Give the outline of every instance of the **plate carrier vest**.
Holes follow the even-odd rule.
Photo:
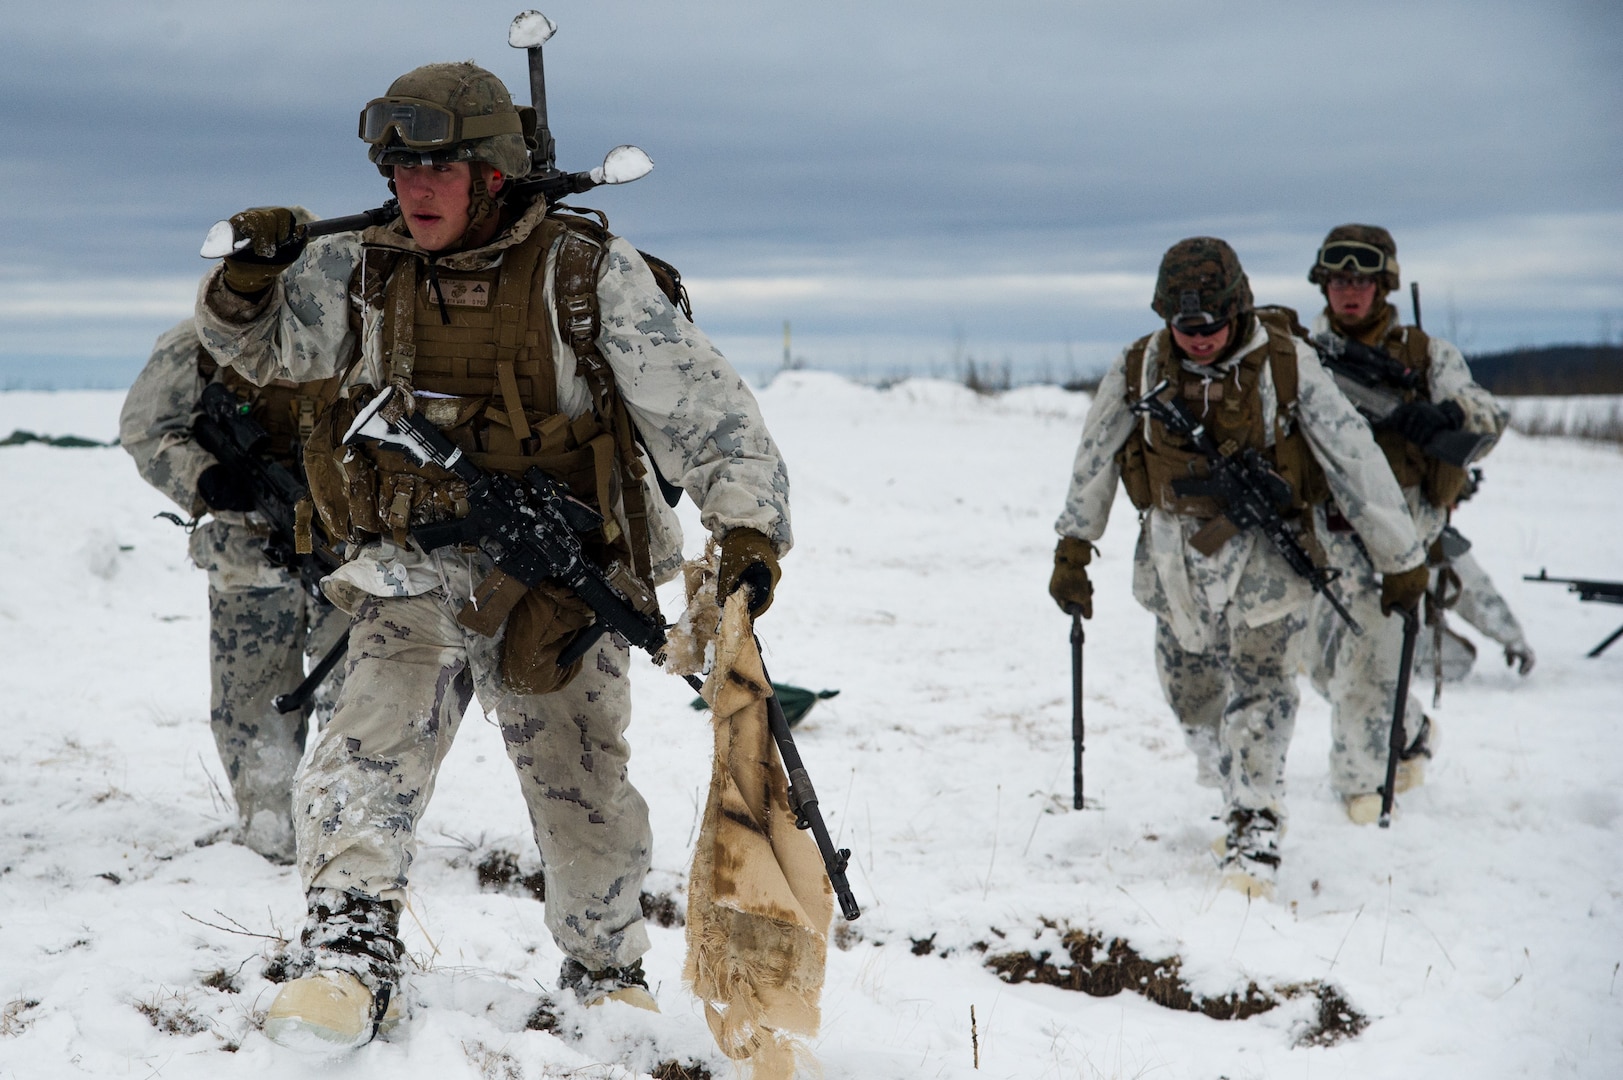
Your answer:
[[[1129,347],[1126,357],[1126,391],[1129,402],[1165,377],[1180,401],[1203,422],[1222,454],[1228,455],[1255,448],[1291,488],[1291,517],[1330,497],[1323,472],[1293,417],[1298,387],[1297,357],[1293,334],[1305,335],[1290,308],[1257,308],[1255,314],[1268,335],[1266,345],[1251,351],[1221,377],[1209,379],[1188,370],[1177,360],[1167,329],[1140,338]],[[1213,523],[1196,534],[1196,548],[1211,555],[1237,531],[1222,517],[1223,507],[1211,496],[1180,496],[1173,490],[1174,479],[1208,479],[1210,471],[1207,458],[1152,418],[1139,418],[1117,458],[1124,489],[1140,513],[1153,506]],[[1270,368],[1277,401],[1270,446],[1258,386],[1264,363]],[[1143,370],[1148,344],[1158,334],[1160,372],[1146,380]]]

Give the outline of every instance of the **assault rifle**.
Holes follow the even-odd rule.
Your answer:
[[[586,554],[580,537],[603,526],[599,512],[573,497],[562,483],[532,465],[521,479],[478,467],[430,421],[413,410],[413,403],[392,386],[379,393],[356,417],[344,437],[346,445],[363,437],[403,452],[424,465],[432,464],[451,472],[468,486],[469,513],[461,519],[415,527],[411,536],[426,552],[461,542],[477,545],[494,563],[497,570],[481,587],[477,608],[491,634],[528,589],[552,581],[572,591],[592,609],[595,620],[566,646],[557,663],[566,668],[584,655],[604,632],[612,631],[658,658],[667,642],[654,593],[618,562],[604,570]]]
[[[468,486],[469,515],[459,520],[415,527],[411,535],[426,551],[454,543],[475,543],[496,565],[495,581],[481,604],[481,615],[498,622],[527,589],[551,580],[571,590],[592,609],[597,619],[565,647],[557,663],[564,668],[581,658],[604,631],[612,630],[662,663],[666,628],[652,593],[616,563],[604,571],[585,552],[579,535],[601,528],[602,516],[537,467],[528,468],[522,479],[480,469],[431,422],[413,411],[397,389],[386,388],[357,415],[343,442],[367,438],[404,452],[423,465],[433,464],[453,473]],[[850,851],[834,848],[809,777],[799,755],[777,696],[767,698],[769,723],[789,781],[789,798],[799,829],[811,829],[845,918],[852,921],[861,914],[845,874]],[[704,685],[694,675],[686,678],[697,691]]]
[[[311,551],[301,554],[296,540],[298,505],[309,501],[309,490],[300,478],[268,456],[269,434],[248,415],[250,406],[223,384],[211,382],[203,391],[192,430],[194,441],[227,469],[248,481],[256,511],[270,527],[263,549],[266,560],[297,577],[302,587],[318,604],[330,604],[320,587],[320,579],[341,564],[341,558],[315,518],[310,521]],[[283,714],[302,708],[347,650],[347,635],[341,636],[294,690],[274,697],[273,706]]]
[[[1382,351],[1358,341],[1326,331],[1311,337],[1310,342],[1345,396],[1377,428],[1402,404],[1404,392],[1417,391],[1426,396],[1425,378]],[[1490,435],[1458,430],[1440,432],[1419,448],[1426,456],[1463,469],[1481,457],[1493,443]]]
[[[555,145],[547,119],[542,47],[557,30],[556,24],[538,11],[529,10],[515,17],[508,30],[508,45],[527,50],[535,127],[531,175],[511,183],[512,198],[521,206],[540,198],[551,204],[602,185],[617,185],[637,180],[652,170],[654,164],[645,150],[627,143],[611,148],[600,167],[580,172],[562,172],[555,166]],[[392,198],[379,207],[350,215],[297,224],[285,246],[297,254],[310,238],[386,225],[400,215],[398,200]],[[208,232],[199,253],[204,258],[218,258],[246,248],[250,240],[237,236],[229,220],[217,221]]]
[[[309,499],[308,487],[294,473],[268,456],[270,435],[248,415],[250,406],[223,384],[213,382],[204,389],[192,430],[194,440],[226,469],[247,481],[253,496],[254,508],[271,529],[263,547],[267,561],[298,577],[307,594],[321,602],[327,602],[319,586],[320,579],[342,562],[316,520],[310,521],[311,552],[299,553],[296,538],[297,505]]]
[[[1184,439],[1208,460],[1209,477],[1174,479],[1173,492],[1181,497],[1213,497],[1222,509],[1223,517],[1235,531],[1257,526],[1294,572],[1304,578],[1330,605],[1356,635],[1364,632],[1330,588],[1340,570],[1317,566],[1292,533],[1281,512],[1288,505],[1292,494],[1289,484],[1273,470],[1254,448],[1231,454],[1222,454],[1204,425],[1195,419],[1176,399],[1162,397],[1170,382],[1164,379],[1130,407],[1133,413],[1153,417],[1170,431]]]
[[[1548,577],[1546,570],[1542,568],[1538,575],[1523,575],[1524,581],[1567,584],[1569,592],[1576,593],[1581,601],[1623,604],[1623,582]],[[1590,658],[1598,657],[1612,644],[1623,636],[1623,627],[1620,627],[1585,655]]]

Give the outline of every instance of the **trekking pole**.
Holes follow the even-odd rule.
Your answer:
[[[1417,639],[1419,618],[1415,612],[1401,609],[1397,612],[1404,621],[1400,666],[1392,720],[1389,737],[1389,750],[1384,783],[1381,789],[1381,806],[1378,824],[1382,828],[1389,828],[1395,790],[1396,767],[1407,745],[1404,722],[1406,706]]]
[[[1083,705],[1083,647],[1085,640],[1081,614],[1073,611],[1070,639],[1071,645],[1073,705],[1072,726],[1073,758],[1073,809],[1080,810],[1084,808],[1083,757],[1084,753],[1085,731]]]
[[[1438,572],[1438,582],[1433,594],[1427,597],[1427,612],[1432,621],[1433,639],[1433,691],[1432,708],[1439,708],[1443,689],[1444,675],[1443,650],[1445,637],[1444,616],[1444,594],[1446,587],[1446,567]]]
[[[278,713],[285,714],[302,708],[307,704],[326,677],[347,653],[348,635],[347,631],[333,645],[301,683],[293,691],[273,697],[273,706]]]

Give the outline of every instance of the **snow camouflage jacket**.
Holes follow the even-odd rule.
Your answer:
[[[612,237],[597,286],[602,325],[597,341],[631,417],[660,473],[685,490],[700,508],[702,524],[717,536],[745,526],[766,534],[780,556],[792,546],[786,469],[750,389],[705,335],[677,311],[658,287],[645,261],[627,241]],[[224,288],[219,267],[202,279],[197,304],[197,327],[204,346],[216,357],[260,385],[276,377],[308,382],[342,374],[344,389],[384,385],[383,313],[360,303],[349,289],[362,255],[361,237],[354,233],[317,238],[258,304],[246,301]],[[359,548],[353,560],[330,577],[378,597],[425,593],[442,583],[436,560],[412,544],[402,549],[386,538]],[[543,220],[546,208],[537,202],[487,246],[439,258],[441,268],[478,272],[499,266],[505,250],[523,241]],[[558,408],[573,419],[590,410],[590,388],[571,363],[556,364]],[[555,357],[572,356],[556,320],[552,281],[557,249],[547,255],[547,311]],[[664,518],[664,537],[653,514],[655,534],[652,540],[656,565],[663,547],[681,549],[673,515]],[[649,498],[652,510],[666,508],[657,492]]]
[[[1460,350],[1448,341],[1429,335],[1427,380],[1430,402],[1454,401],[1463,411],[1463,430],[1481,434],[1490,434],[1497,440],[1508,424],[1508,411],[1484,388],[1475,382]],[[1448,508],[1436,506],[1425,497],[1421,485],[1413,485],[1403,488],[1422,542],[1428,549],[1448,523]],[[1321,311],[1315,318],[1312,329],[1315,335],[1331,330],[1328,313]],[[1386,340],[1398,328],[1399,316],[1394,308],[1389,313],[1387,328],[1376,340]]]
[[[1219,618],[1257,627],[1304,608],[1313,592],[1255,528],[1241,532],[1208,557],[1189,543],[1204,521],[1154,507],[1143,513],[1134,566],[1134,595],[1141,605],[1169,625],[1183,649],[1202,653],[1213,647]],[[1420,565],[1425,553],[1386,461],[1366,425],[1321,366],[1310,344],[1297,340],[1298,395],[1294,415],[1326,477],[1335,502],[1361,536],[1381,573],[1394,572]],[[1105,532],[1121,472],[1116,456],[1138,422],[1128,404],[1147,393],[1151,386],[1127,387],[1126,348],[1116,358],[1101,383],[1086,417],[1065,508],[1055,525],[1057,533],[1095,543]],[[1230,357],[1208,369],[1213,378],[1224,378],[1248,354],[1267,345],[1267,331],[1257,322],[1250,339]],[[1270,440],[1279,406],[1268,364],[1263,364],[1257,389],[1263,409],[1263,426]],[[1142,368],[1145,380],[1154,376],[1171,337],[1163,330],[1150,337]],[[1315,527],[1323,530],[1323,506],[1315,509]]]
[[[199,340],[192,319],[186,319],[160,336],[149,360],[132,385],[120,413],[120,445],[131,455],[140,476],[192,518],[208,512],[212,518],[191,532],[187,551],[196,566],[209,572],[211,584],[217,589],[281,588],[296,584],[290,574],[268,562],[262,551],[267,528],[252,515],[210,511],[197,496],[197,477],[216,459],[192,440],[191,427],[201,394],[208,382],[198,368]]]

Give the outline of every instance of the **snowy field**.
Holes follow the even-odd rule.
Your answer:
[[[1441,747],[1426,786],[1405,796],[1390,831],[1349,825],[1326,784],[1328,709],[1306,689],[1290,763],[1290,825],[1276,902],[1219,891],[1210,842],[1219,833],[1217,796],[1201,787],[1152,672],[1150,619],[1129,598],[1134,519],[1124,499],[1094,567],[1099,591],[1086,645],[1087,811],[1070,811],[1069,624],[1045,594],[1057,515],[1087,399],[1044,387],[983,399],[947,382],[908,382],[880,392],[817,373],[793,373],[760,395],[791,470],[797,544],[761,633],[775,678],[841,695],[817,705],[797,734],[865,911],[831,950],[818,1057],[829,1080],[928,1078],[1466,1078],[1623,1076],[1623,644],[1597,660],[1582,655],[1623,620],[1623,611],[1519,580],[1522,572],[1623,579],[1623,457],[1615,447],[1511,434],[1489,460],[1484,488],[1457,521],[1523,621],[1540,660],[1526,681],[1507,672],[1490,642],[1468,681],[1448,687],[1437,715]],[[395,1036],[323,1065],[268,1043],[255,1026],[274,991],[260,969],[275,937],[295,932],[304,909],[296,876],[235,845],[192,842],[232,818],[207,725],[205,577],[186,563],[182,532],[152,515],[168,508],[120,450],[0,447],[0,555],[0,1078],[346,1076],[368,1080],[643,1076],[667,1059],[731,1077],[681,979],[682,930],[656,927],[647,964],[663,1015],[612,1007],[564,1016],[567,1040],[525,1026],[560,965],[537,903],[520,889],[482,890],[473,867],[503,849],[537,869],[521,801],[493,726],[470,721],[450,757],[426,821],[406,931],[417,1011]],[[650,890],[680,897],[708,772],[709,734],[686,686],[639,660],[632,731],[634,778],[653,806],[656,847]],[[1063,934],[1119,941],[1183,998],[1280,1003],[1237,1021],[1169,1008],[1131,989],[1108,997],[997,978],[987,960],[1026,952],[1065,968]],[[112,438],[120,393],[0,393],[0,429]]]

